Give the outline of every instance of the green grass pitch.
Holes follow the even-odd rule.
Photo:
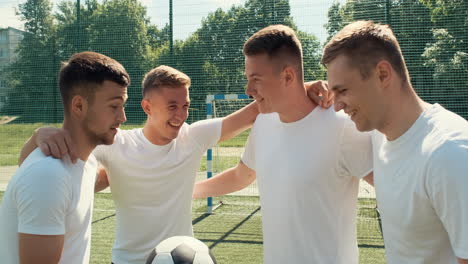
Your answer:
[[[257,197],[233,197],[234,204],[226,204],[218,208],[214,214],[208,216],[204,215],[206,200],[195,200],[193,204],[193,219],[195,236],[209,246],[219,263],[252,264],[258,264],[263,262],[262,251],[261,214],[256,202]],[[114,207],[111,194],[99,193],[95,195],[95,205],[93,215],[92,233],[91,264],[109,264],[111,259],[111,249],[114,237],[115,220]],[[358,227],[358,239],[361,264],[385,264],[383,243],[375,216],[374,200],[359,200]],[[249,206],[239,204],[246,199],[250,201],[245,201]],[[4,193],[0,192],[0,201]],[[365,223],[362,219],[366,219]]]

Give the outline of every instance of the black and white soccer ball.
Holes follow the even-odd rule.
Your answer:
[[[217,263],[209,248],[201,241],[195,238],[187,236],[173,236],[159,243],[151,253],[147,259],[146,264],[217,264]]]

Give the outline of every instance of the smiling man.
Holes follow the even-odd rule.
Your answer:
[[[216,196],[239,190],[249,185],[253,180],[257,179],[259,189],[262,217],[264,263],[269,264],[300,263],[349,264],[358,264],[358,253],[356,231],[356,209],[359,179],[366,177],[370,180],[372,173],[372,153],[370,133],[359,133],[350,119],[342,112],[337,113],[331,109],[322,109],[309,99],[304,88],[303,73],[302,48],[294,30],[284,25],[273,25],[260,30],[250,37],[244,45],[243,51],[245,56],[245,73],[248,81],[246,93],[255,99],[261,113],[257,118],[250,133],[241,161],[238,165],[210,179],[196,184],[194,197]]]
[[[328,79],[330,87],[335,91],[335,109],[347,112],[360,131],[376,130],[373,135],[375,185],[377,202],[381,213],[387,263],[392,264],[441,264],[468,263],[468,121],[437,104],[430,105],[419,98],[412,86],[407,68],[397,40],[391,29],[385,25],[376,24],[370,21],[358,21],[345,27],[332,38],[325,48],[322,61],[328,68]]]
[[[1,262],[10,264],[23,263],[61,263],[84,264],[89,263],[90,253],[92,211],[97,163],[91,152],[98,144],[112,144],[119,125],[126,121],[124,106],[127,96],[127,87],[129,83],[129,77],[123,66],[116,61],[101,54],[90,52],[74,54],[61,70],[59,85],[64,107],[64,115],[63,128],[77,145],[76,153],[79,160],[73,165],[68,156],[62,160],[47,157],[38,149],[34,150],[35,146],[35,135],[27,142],[24,151],[32,152],[19,168],[9,183],[0,208],[0,250]]]
[[[223,140],[230,138],[251,126],[258,113],[257,105],[252,104],[243,109],[224,118],[199,121],[190,125],[186,123],[190,104],[189,89],[191,82],[187,75],[169,66],[159,66],[146,74],[142,86],[143,99],[141,105],[147,116],[147,120],[143,128],[128,130],[119,130],[114,145],[97,148],[94,153],[99,162],[105,167],[106,171],[100,171],[97,191],[110,185],[116,207],[116,237],[112,253],[112,261],[117,264],[144,263],[147,256],[159,242],[169,237],[179,235],[193,236],[191,203],[194,183],[201,159],[208,148]]]

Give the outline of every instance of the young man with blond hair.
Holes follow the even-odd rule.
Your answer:
[[[391,264],[441,264],[468,264],[468,121],[437,104],[430,105],[419,98],[412,86],[406,64],[396,37],[388,26],[374,23],[370,21],[357,21],[346,26],[332,38],[325,47],[322,62],[328,69],[328,79],[330,87],[335,91],[335,109],[347,112],[360,131],[374,131],[373,136],[375,186],[377,202],[381,215],[387,262]]]
[[[129,77],[123,66],[113,59],[94,52],[84,52],[73,55],[60,71],[59,84],[64,110],[63,130],[67,131],[70,140],[75,142],[78,161],[73,164],[68,156],[61,160],[45,156],[39,149],[35,149],[35,135],[26,144],[24,151],[28,153],[32,152],[19,168],[9,183],[0,208],[0,250],[1,262],[10,264],[21,263],[69,263],[84,264],[89,263],[94,190],[97,162],[91,153],[96,146],[101,144],[108,145],[113,143],[119,125],[126,120],[124,106],[127,99],[127,87],[130,81]]]
[[[211,179],[196,184],[194,197],[216,196],[240,190],[256,179],[259,187],[263,230],[264,264],[302,263],[345,264],[358,263],[358,252],[356,234],[356,210],[359,179],[372,176],[372,151],[370,134],[358,132],[354,125],[344,113],[320,108],[308,98],[303,81],[303,69],[301,44],[292,28],[282,25],[274,25],[262,29],[249,38],[244,45],[245,65],[245,73],[248,80],[246,93],[255,99],[261,113],[257,118],[250,133],[241,161],[236,167],[228,170]]]
[[[95,154],[98,160],[106,169],[116,208],[116,237],[112,253],[112,261],[117,264],[126,263],[143,263],[150,252],[159,242],[171,236],[182,235],[193,236],[191,207],[193,188],[197,172],[202,158],[207,149],[220,141],[230,138],[251,126],[258,112],[256,105],[252,104],[245,108],[224,118],[205,120],[188,125],[186,121],[190,104],[189,92],[190,78],[182,72],[168,66],[159,66],[146,74],[143,83],[143,98],[141,105],[147,116],[147,121],[142,129],[120,130],[113,145],[96,149]],[[105,172],[100,174],[106,182]]]

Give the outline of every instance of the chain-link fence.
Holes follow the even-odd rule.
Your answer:
[[[303,44],[305,80],[326,79],[326,71],[320,64],[323,46],[329,38],[345,25],[353,21],[363,19],[390,24],[398,38],[408,66],[413,86],[422,98],[431,103],[437,102],[468,119],[468,0],[362,0],[349,1],[323,0],[201,0],[197,1],[147,0],[85,0],[67,1],[35,0],[4,0],[0,5],[0,10],[14,6],[24,26],[0,28],[0,122],[7,123],[0,126],[0,181],[9,177],[14,170],[21,145],[41,123],[61,123],[63,118],[61,101],[57,85],[57,77],[61,62],[66,60],[74,53],[87,50],[103,53],[117,60],[123,64],[131,76],[131,83],[126,111],[129,125],[142,125],[146,117],[140,106],[141,94],[141,82],[145,72],[161,64],[170,65],[184,72],[192,78],[190,93],[192,101],[188,123],[206,118],[205,102],[207,94],[242,94],[246,83],[242,47],[245,40],[256,31],[270,24],[285,24],[295,28]]]
[[[124,0],[98,1],[92,0],[52,2],[48,0],[30,0],[18,5],[18,13],[24,23],[23,30],[10,28],[2,29],[0,35],[0,61],[2,69],[0,88],[0,115],[17,116],[16,123],[52,122],[59,123],[62,119],[62,107],[57,87],[57,75],[61,61],[65,61],[75,52],[89,50],[100,52],[116,59],[123,64],[131,75],[132,83],[129,89],[129,101],[127,107],[128,123],[142,123],[146,118],[140,107],[141,80],[145,72],[158,65],[164,64],[173,66],[187,73],[194,80],[191,89],[192,104],[189,122],[204,118],[204,101],[207,94],[243,93],[245,82],[242,49],[243,42],[253,33],[266,25],[280,23],[290,25],[298,31],[304,48],[305,80],[327,77],[319,62],[324,42],[346,24],[357,19],[370,19],[391,25],[401,44],[412,79],[412,83],[422,98],[430,102],[437,102],[467,118],[468,114],[468,76],[467,1],[406,0],[402,1],[368,0],[340,2],[327,1],[243,0],[231,1],[179,1],[174,5],[169,1],[151,1]]]

